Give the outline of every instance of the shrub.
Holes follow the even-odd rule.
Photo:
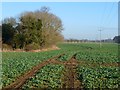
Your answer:
[[[10,45],[6,44],[2,44],[2,50],[12,50],[12,47]]]
[[[27,51],[40,49],[40,46],[38,45],[39,44],[34,43],[26,45],[25,50]]]

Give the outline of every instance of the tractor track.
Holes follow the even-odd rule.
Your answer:
[[[76,70],[78,63],[79,62],[75,59],[75,55],[77,54],[74,54],[70,60],[69,60],[64,63],[65,67],[65,71],[63,81],[64,83],[62,87],[64,88],[62,89],[67,89],[65,88],[72,90],[82,90],[82,82],[81,84],[80,80],[77,79],[77,75]]]
[[[1,89],[4,90],[11,90],[15,89],[16,90],[20,90],[20,89],[23,85],[29,78],[34,76],[37,71],[48,64],[52,64],[50,63],[55,64],[63,64],[59,61],[55,60],[57,58],[65,54],[61,54],[61,55],[56,56],[47,60],[42,62],[36,66],[35,66],[30,70],[23,75],[16,79],[15,82],[14,82],[7,86]]]
[[[95,63],[91,63],[87,61],[81,60],[83,61],[78,61],[75,57],[77,53],[73,55],[72,58],[67,61],[63,61],[55,60],[58,58],[66,54],[62,54],[54,57],[42,62],[35,66],[30,70],[15,80],[14,82],[7,86],[1,89],[4,90],[21,90],[21,88],[26,82],[29,78],[34,77],[34,76],[38,71],[39,70],[43,67],[49,64],[60,64],[65,66],[65,69],[63,74],[64,76],[62,78],[63,83],[62,86],[62,90],[70,89],[71,90],[83,90],[82,82],[79,80],[78,79],[77,71],[76,70],[78,65],[85,66],[87,65],[89,67],[95,67],[97,66],[100,64]],[[101,64],[100,65],[102,66],[107,66],[105,67],[114,66],[118,66],[118,64],[114,63],[115,64],[111,63],[103,63]]]
[[[36,66],[35,66],[30,70],[23,75],[16,79],[15,82],[14,82],[7,86],[2,89],[3,90],[14,90],[12,89],[17,90],[21,90],[21,88],[26,82],[30,77],[34,77],[34,76],[37,72],[39,70],[43,67],[49,64],[61,64],[65,66],[65,70],[63,82],[65,82],[62,88],[65,89],[65,88],[72,89],[76,89],[74,90],[78,89],[80,90],[81,86],[81,83],[77,78],[76,68],[78,64],[78,62],[75,58],[75,55],[73,55],[71,59],[67,61],[61,61],[55,60],[58,58],[64,55],[65,54],[61,54],[61,55],[56,56],[52,58],[42,62]]]

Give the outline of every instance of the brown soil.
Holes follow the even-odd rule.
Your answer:
[[[100,64],[100,66],[109,67],[119,67],[120,62],[116,63],[106,63]]]
[[[75,61],[74,55],[70,60],[65,62],[64,64],[65,66],[65,70],[63,80],[63,86],[61,87],[66,88],[68,88],[74,90],[74,89],[77,90],[78,88],[78,90],[82,89],[82,85],[80,81],[77,79],[77,75],[76,70],[78,63],[76,59]]]
[[[28,52],[40,52],[53,50],[57,50],[61,49],[54,45],[50,48],[46,48],[39,50],[41,49],[37,50],[32,50]]]
[[[60,64],[65,65],[65,71],[67,72],[64,72],[63,83],[64,81],[63,88],[81,88],[81,82],[77,79],[76,68],[78,64],[76,63],[78,63],[77,60],[76,61],[73,57],[69,60],[65,62],[60,61],[56,60],[57,58],[65,54],[61,54],[61,55],[54,57],[48,60],[41,63],[34,67],[29,71],[25,73],[25,74],[21,76],[17,79],[16,80],[16,81],[7,86],[3,88],[3,90],[7,90],[14,89],[18,90],[22,87],[23,83],[24,85],[25,83],[29,78],[34,76],[37,71],[48,64]]]
[[[64,76],[62,78],[63,83],[62,87],[63,89],[68,88],[71,90],[71,89],[74,90],[74,89],[76,90],[80,90],[84,87],[82,87],[82,82],[81,84],[80,80],[77,79],[77,75],[76,70],[78,65],[90,67],[103,66],[107,67],[112,66],[118,66],[118,64],[116,63],[104,63],[100,64],[96,63],[92,63],[87,61],[79,61],[75,59],[75,55],[73,55],[73,56],[70,60],[62,62],[62,61],[55,60],[58,58],[63,55],[65,54],[60,54],[62,55],[59,55],[47,60],[48,61],[45,61],[32,68],[31,70],[27,72],[23,75],[21,76],[17,79],[15,79],[17,80],[4,88],[2,89],[4,90],[8,90],[12,89],[12,90],[14,89],[19,90],[22,86],[29,78],[34,76],[37,71],[43,67],[49,64],[61,64],[65,66],[65,70],[63,74]]]
[[[53,50],[57,50],[61,49],[56,46],[54,44],[52,47],[48,48],[41,49],[26,51],[29,52],[40,52]],[[2,49],[4,50],[0,50],[0,52],[27,52],[23,49],[14,49],[16,50],[8,49]]]
[[[56,56],[48,60],[41,63],[34,67],[29,71],[25,73],[25,74],[21,76],[17,79],[16,80],[16,81],[5,87],[2,89],[5,90],[16,89],[16,90],[20,89],[20,88],[30,77],[34,76],[36,72],[44,66],[51,63],[54,64],[61,64],[61,62],[57,61],[55,61],[55,59],[65,54],[61,54],[61,55]]]

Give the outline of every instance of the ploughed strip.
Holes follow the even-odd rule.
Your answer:
[[[2,89],[3,90],[17,89],[16,90],[20,89],[21,86],[31,77],[35,75],[37,71],[48,64],[52,63],[53,64],[61,64],[61,62],[56,60],[55,59],[65,54],[60,54],[62,55],[59,55],[47,60],[48,61],[44,61],[42,62],[36,66],[35,66],[30,70],[21,76],[16,80],[14,80],[16,81],[7,86]]]

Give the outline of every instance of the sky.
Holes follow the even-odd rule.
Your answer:
[[[6,18],[7,17],[13,17],[18,18],[20,14],[26,11],[34,11],[39,9],[43,6],[46,6],[50,8],[50,12],[51,12],[57,16],[62,20],[64,31],[63,29],[62,33],[65,39],[72,39],[70,38],[77,39],[82,39],[95,40],[99,40],[100,38],[100,31],[98,30],[102,29],[101,34],[102,39],[112,39],[114,36],[118,35],[118,3],[116,2],[3,2],[2,5],[2,19]]]

